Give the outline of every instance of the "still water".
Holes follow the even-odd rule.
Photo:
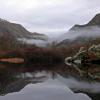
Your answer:
[[[28,64],[17,65],[15,64],[8,64],[0,63],[0,100],[100,100],[100,83],[99,78],[95,78],[91,76],[94,75],[94,72],[97,72],[98,76],[100,71],[99,66],[93,65],[88,65],[88,67],[84,67],[82,70],[83,74],[82,73],[81,75],[79,70],[77,70],[76,66],[77,65],[73,66],[74,65],[68,66],[64,64],[55,65],[35,64],[32,65]],[[79,65],[78,67],[80,67]]]

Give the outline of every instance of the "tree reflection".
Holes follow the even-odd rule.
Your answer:
[[[43,65],[36,63],[38,64],[27,64],[29,63],[21,64],[12,64],[4,63],[0,63],[0,95],[5,95],[9,93],[16,92],[17,92],[24,88],[26,85],[31,83],[34,84],[43,82],[49,78],[56,79],[58,76],[58,74],[64,78],[65,79],[70,78],[68,77],[72,77],[76,79],[77,80],[81,81],[85,81],[89,83],[96,82],[96,81],[99,82],[100,69],[99,65],[88,65],[90,64],[84,65],[79,65],[81,64],[77,65],[73,64],[69,66],[70,65],[62,64],[63,63],[59,64],[41,64]],[[89,93],[90,92],[86,93],[89,94]],[[74,91],[77,92],[79,91]],[[98,74],[98,78],[97,76]]]

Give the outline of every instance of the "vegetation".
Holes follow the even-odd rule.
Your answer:
[[[1,38],[0,43],[2,46],[0,46],[1,47],[0,50],[0,58],[23,58],[25,62],[38,63],[59,63],[64,62],[64,60],[66,57],[73,56],[79,51],[80,47],[84,47],[85,50],[90,47],[94,44],[96,45],[100,43],[100,38],[95,39],[91,41],[89,41],[85,43],[74,43],[67,46],[67,45],[62,47],[54,45],[50,45],[49,47],[45,48],[41,48],[34,45],[29,45],[29,44],[27,45],[23,43],[24,44],[20,43],[19,43],[10,39],[10,36],[8,40],[5,39],[5,38]],[[94,57],[92,53],[90,53],[91,55],[89,56],[93,57],[92,56]],[[4,40],[6,42],[3,42]],[[3,39],[3,41],[1,40]]]

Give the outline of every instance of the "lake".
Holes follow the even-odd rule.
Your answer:
[[[99,81],[100,70],[99,65],[72,65],[68,66],[64,64],[48,64],[50,65],[44,64],[14,64],[4,63],[0,63],[0,100],[100,100],[100,79]],[[82,71],[82,73],[79,72]]]

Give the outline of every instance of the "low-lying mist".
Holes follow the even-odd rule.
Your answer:
[[[80,90],[84,92],[97,93],[99,93],[100,91],[100,83],[98,82],[84,81],[80,81],[74,78],[70,77],[66,78],[66,79],[58,75],[58,79],[62,81],[64,83],[70,88],[76,91]]]
[[[89,26],[87,27],[77,27],[75,28],[76,29],[70,30],[66,33],[60,36],[57,40],[59,42],[60,42],[66,39],[70,39],[70,40],[74,39],[78,37],[91,37],[95,38],[96,37],[100,37],[100,27],[98,26]]]

